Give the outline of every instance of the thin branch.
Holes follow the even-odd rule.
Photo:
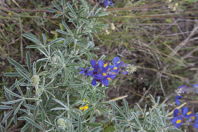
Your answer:
[[[177,46],[175,48],[170,54],[169,56],[172,57],[176,55],[178,51],[186,45],[194,34],[197,32],[198,28],[198,26],[194,27],[194,28],[188,37]]]

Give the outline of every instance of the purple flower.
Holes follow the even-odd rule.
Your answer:
[[[172,118],[171,121],[174,126],[178,128],[183,124],[183,117],[182,116],[179,116]]]
[[[196,113],[195,118],[195,120],[193,126],[194,128],[198,128],[198,115]]]
[[[181,103],[180,98],[181,100],[182,96],[176,96],[175,99],[175,103],[176,105],[180,105]]]
[[[106,86],[110,85],[109,84],[109,81],[113,80],[119,73],[119,72],[123,70],[123,66],[124,67],[127,65],[123,63],[125,62],[121,62],[119,57],[115,57],[112,61],[112,63],[108,62],[105,62],[102,60],[95,61],[97,60],[92,60],[90,61],[91,67],[87,68],[79,68],[81,69],[80,74],[86,75],[87,76],[91,76],[93,78],[91,83],[93,86],[97,85],[97,81],[98,82]]]
[[[102,3],[105,8],[111,6],[113,6],[113,4],[112,0],[104,0],[103,3]]]
[[[81,72],[80,70],[80,74],[82,74],[86,76],[89,76],[89,69],[91,68],[80,68]]]
[[[188,107],[182,107],[182,115],[187,119],[191,119],[192,115],[193,116],[195,115],[193,114],[191,110],[190,112]]]
[[[175,109],[173,113],[173,116],[176,117],[178,116],[180,112],[179,109]]]
[[[176,91],[178,94],[191,93],[198,93],[198,84],[192,84],[192,85],[188,87],[189,86],[183,85],[179,87],[178,88]]]

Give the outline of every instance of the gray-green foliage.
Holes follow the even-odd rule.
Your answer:
[[[4,75],[10,77],[15,77],[14,83],[10,86],[4,86],[5,97],[5,101],[1,103],[0,108],[3,112],[0,117],[0,132],[12,131],[16,126],[20,128],[22,132],[32,131],[33,132],[43,131],[48,132],[64,131],[73,132],[95,132],[104,131],[108,132],[115,131],[157,131],[164,127],[164,132],[172,128],[167,125],[166,111],[163,106],[155,103],[153,109],[148,111],[140,109],[136,110],[129,108],[125,101],[123,108],[113,103],[110,105],[105,102],[105,91],[106,87],[101,86],[93,87],[88,79],[79,75],[79,68],[87,66],[89,62],[94,56],[97,56],[90,51],[94,48],[93,34],[102,29],[104,25],[97,21],[97,17],[107,15],[100,8],[94,7],[90,7],[84,0],[69,2],[62,0],[54,3],[54,8],[49,10],[55,13],[54,17],[61,18],[60,29],[57,29],[58,37],[53,40],[49,40],[47,35],[42,34],[40,38],[30,33],[24,34],[23,36],[35,44],[27,47],[30,48],[37,49],[42,57],[34,62],[31,61],[31,55],[27,52],[26,57],[25,65],[22,65],[10,58],[8,60],[15,68],[17,72],[7,73]],[[85,111],[79,110],[79,106],[87,104],[83,99],[89,100],[89,109]],[[105,126],[109,121],[111,125]]]
[[[152,106],[151,108],[147,108],[146,105],[144,109],[143,109],[138,105],[135,106],[134,109],[129,108],[127,101],[124,100],[123,103],[123,107],[119,107],[116,103],[111,103],[112,111],[112,119],[114,123],[115,121],[115,127],[117,131],[118,132],[179,132],[181,131],[177,129],[172,126],[171,125],[169,121],[168,123],[169,118],[167,117],[168,113],[168,112],[166,109],[166,104],[162,103],[161,105],[159,102],[159,100],[157,101],[154,100],[152,96],[151,95]]]

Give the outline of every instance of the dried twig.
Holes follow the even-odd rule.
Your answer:
[[[189,41],[193,35],[197,32],[198,28],[198,26],[195,26],[194,28],[188,37],[177,46],[175,48],[169,55],[171,57],[175,56],[179,50],[185,46]]]

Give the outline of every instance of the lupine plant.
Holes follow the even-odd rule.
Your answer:
[[[116,56],[110,61],[104,57],[99,58],[93,51],[95,48],[93,36],[94,34],[103,30],[106,25],[98,20],[98,18],[109,14],[104,10],[96,6],[92,8],[85,0],[73,1],[60,0],[53,3],[53,7],[49,11],[54,14],[54,18],[60,19],[59,27],[56,31],[57,35],[52,40],[46,33],[39,36],[30,33],[26,33],[22,36],[34,44],[26,47],[27,48],[35,49],[41,57],[36,60],[32,61],[30,52],[26,53],[25,64],[21,64],[11,58],[8,58],[9,63],[15,68],[14,72],[5,73],[5,77],[13,77],[12,84],[4,86],[4,90],[5,100],[1,102],[0,109],[2,113],[0,116],[0,132],[11,132],[17,130],[24,132],[103,132],[163,132],[179,132],[179,128],[183,122],[183,118],[189,122],[193,121],[197,128],[197,120],[196,115],[191,112],[186,106],[181,110],[177,108],[174,112],[174,117],[170,119],[168,116],[169,111],[167,105],[149,96],[152,103],[143,108],[139,105],[129,106],[126,100],[119,97],[107,101],[106,91],[113,80],[121,74],[125,76],[132,73],[136,70],[135,66],[123,62],[121,57]],[[111,0],[104,0],[102,3],[105,8],[114,4]],[[181,96],[176,96],[176,104],[180,105]],[[122,105],[115,102],[122,99]]]

